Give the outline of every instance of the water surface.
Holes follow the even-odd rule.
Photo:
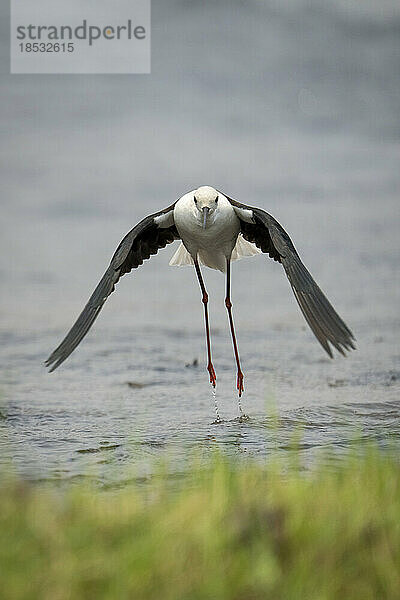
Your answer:
[[[266,461],[276,449],[286,452],[296,437],[306,465],[320,452],[333,447],[339,454],[359,439],[387,447],[399,441],[400,318],[399,252],[400,11],[396,2],[297,3],[203,3],[175,1],[167,6],[153,1],[153,64],[151,76],[1,76],[0,95],[2,204],[0,265],[1,463],[31,479],[73,480],[91,476],[107,485],[150,473],[153,457],[169,457],[177,472],[192,450],[207,453],[217,445],[234,456],[250,455]],[[72,324],[99,279],[121,237],[144,215],[168,205],[183,193],[202,184],[214,185],[233,197],[268,210],[288,229],[306,265],[356,335],[358,350],[345,359],[330,360],[307,329],[280,266],[262,255],[235,263],[233,271],[233,307],[245,378],[243,406],[250,419],[238,422],[234,363],[224,302],[224,279],[218,272],[205,272],[210,299],[214,362],[218,378],[217,397],[223,422],[215,425],[213,399],[206,375],[202,303],[193,269],[167,267],[173,245],[121,280],[86,340],[61,368],[49,376],[42,364]]]

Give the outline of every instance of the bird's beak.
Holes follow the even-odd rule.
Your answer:
[[[206,225],[207,217],[209,211],[209,207],[203,207],[203,229],[206,229]]]

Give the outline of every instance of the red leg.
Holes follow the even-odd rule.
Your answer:
[[[237,366],[237,387],[238,393],[240,398],[244,390],[243,379],[244,381],[244,376],[241,369],[239,355],[235,333],[233,318],[232,313],[232,304],[230,298],[230,261],[231,260],[227,259],[227,280],[226,295],[225,304],[227,309],[231,332],[234,352]],[[239,407],[241,414],[242,412],[241,405],[239,400]]]
[[[208,302],[208,297],[200,269],[197,259],[194,262],[197,275],[202,293],[202,301],[204,305],[205,322],[206,332],[207,349],[208,357],[208,364],[207,369],[209,373],[210,378],[210,382],[215,389],[216,383],[216,374],[212,363],[211,354],[210,332],[209,329]]]

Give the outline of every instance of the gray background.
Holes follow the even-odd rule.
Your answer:
[[[3,74],[0,79],[1,225],[0,273],[2,290],[0,298],[2,457],[30,477],[78,477],[94,468],[107,482],[124,477],[130,464],[137,468],[150,457],[167,451],[181,458],[193,447],[207,448],[216,442],[234,453],[242,451],[265,457],[275,445],[285,449],[295,428],[303,426],[305,458],[329,444],[347,448],[357,430],[363,439],[376,439],[385,444],[399,435],[399,269],[400,9],[397,1],[295,2],[179,1],[152,4],[152,74],[137,76],[23,76]],[[236,422],[235,371],[224,306],[224,278],[207,270],[219,404],[226,422],[213,426],[213,401],[204,367],[205,351],[200,295],[193,270],[166,267],[175,247],[170,247],[121,281],[89,335],[69,360],[50,376],[41,364],[68,330],[100,277],[121,237],[143,216],[172,202],[185,192],[203,184],[214,185],[236,199],[267,209],[287,228],[307,266],[357,337],[359,349],[346,359],[329,360],[305,326],[280,266],[261,256],[234,264],[233,281],[234,312],[246,381],[244,406],[251,419],[246,423]],[[7,56],[7,10],[3,2],[1,24],[2,57]],[[281,429],[272,435],[269,429],[272,411],[281,415]],[[185,368],[197,357],[199,368]],[[145,387],[127,387],[128,380]]]

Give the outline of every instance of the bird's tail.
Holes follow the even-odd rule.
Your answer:
[[[254,244],[245,240],[241,234],[239,234],[236,244],[232,252],[231,259],[232,261],[242,259],[240,258],[253,256],[261,253],[261,250]],[[185,247],[182,241],[177,250],[170,260],[169,265],[172,266],[176,266],[195,265],[192,257]],[[225,268],[226,258],[222,255],[215,261],[215,256],[211,257],[207,252],[203,252],[199,251],[199,259],[202,265],[225,272]]]
[[[262,251],[254,244],[248,241],[239,233],[236,244],[232,252],[231,260],[238,260],[244,257],[250,257],[262,253]]]
[[[194,265],[193,259],[189,253],[186,249],[182,242],[181,242],[177,250],[172,257],[169,263],[170,266],[175,266]]]

